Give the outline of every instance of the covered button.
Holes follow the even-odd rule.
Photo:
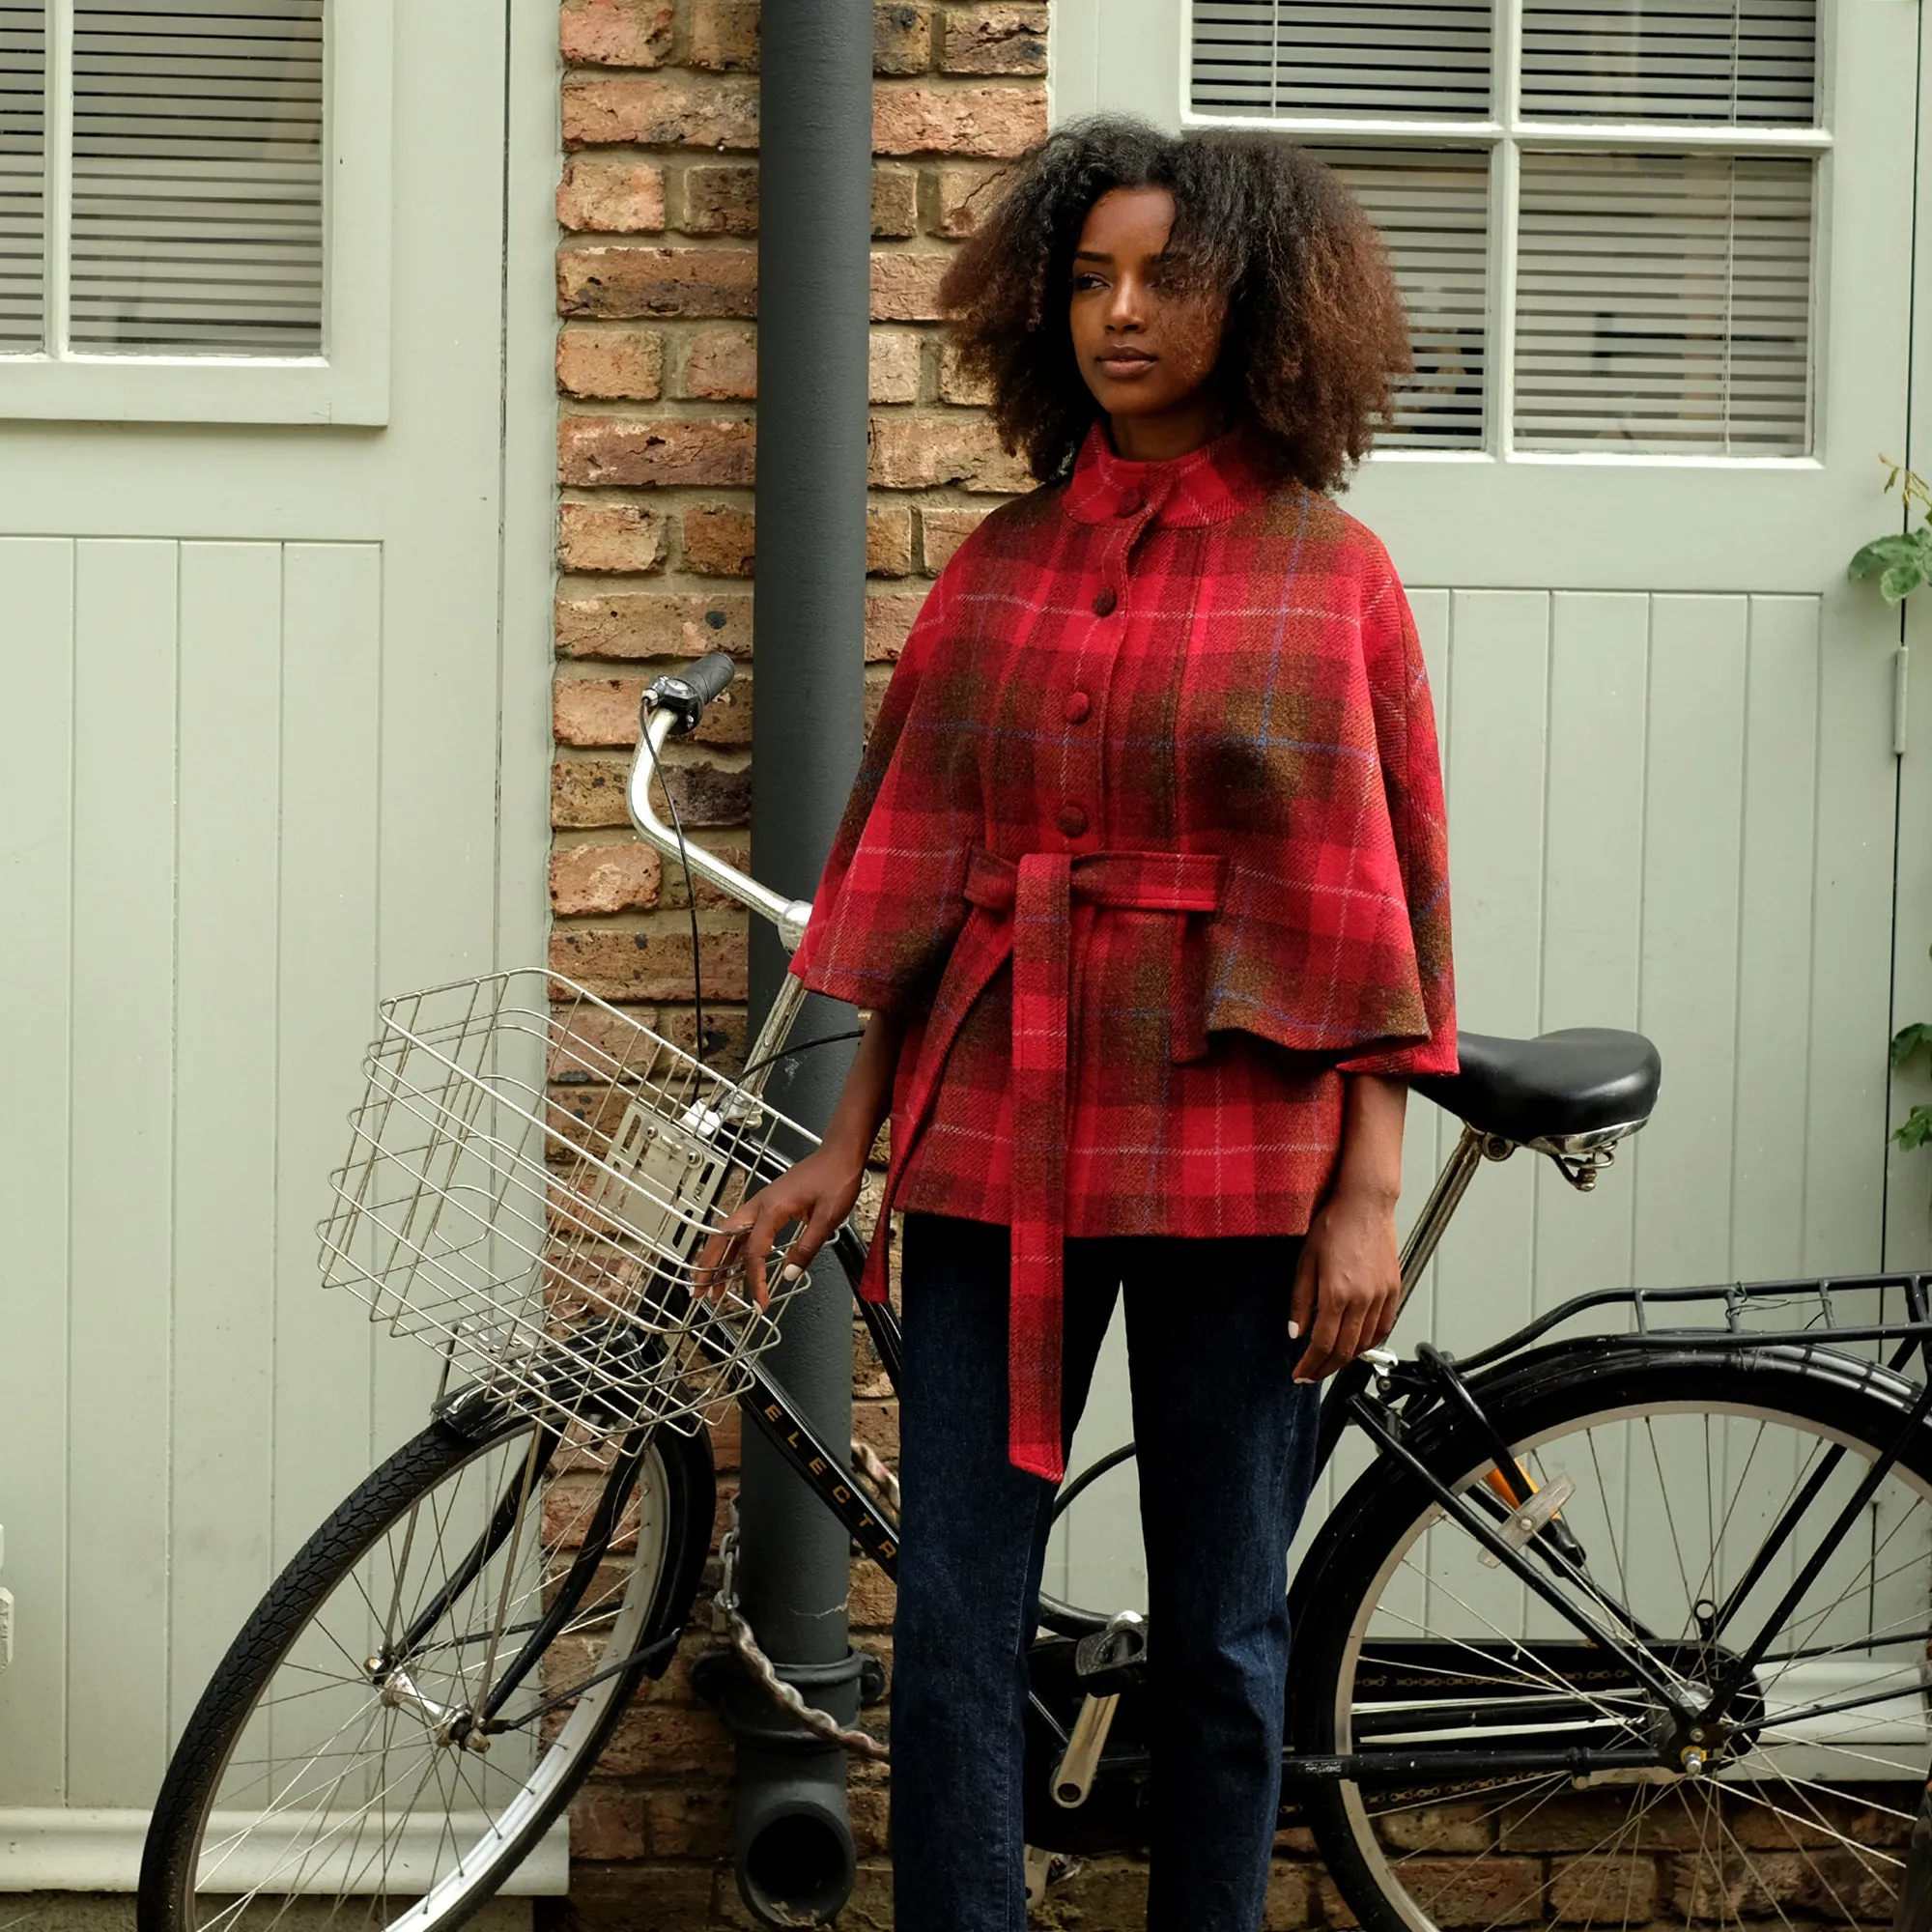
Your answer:
[[[1097,617],[1107,617],[1116,608],[1118,600],[1115,590],[1110,586],[1102,588],[1094,597],[1092,608]]]
[[[1068,693],[1065,699],[1063,709],[1065,720],[1077,724],[1089,716],[1091,709],[1091,700],[1087,692],[1075,690]]]
[[[1061,809],[1057,820],[1058,828],[1067,838],[1076,838],[1085,833],[1089,824],[1088,813],[1077,805],[1068,804]]]

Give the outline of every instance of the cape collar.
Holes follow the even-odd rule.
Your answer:
[[[1064,501],[1065,512],[1077,521],[1092,524],[1133,518],[1150,509],[1167,526],[1206,526],[1230,520],[1268,492],[1268,481],[1257,460],[1249,432],[1238,427],[1182,457],[1162,461],[1127,461],[1113,452],[1103,420],[1094,422],[1075,462]]]

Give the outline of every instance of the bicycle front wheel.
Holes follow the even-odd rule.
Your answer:
[[[138,1904],[139,1932],[260,1932],[289,1922],[449,1932],[483,1905],[539,1845],[603,1747],[643,1677],[663,1670],[693,1595],[710,1537],[714,1486],[708,1440],[661,1431],[590,1463],[533,1423],[516,1420],[474,1441],[437,1424],[404,1446],[352,1494],[296,1555],[234,1642],[186,1725],[161,1787],[145,1850]]]
[[[1360,1779],[1307,1782],[1299,1792],[1335,1885],[1368,1932],[1495,1927],[1681,1927],[1759,1919],[1789,1927],[1889,1926],[1929,1753],[1925,1664],[1932,1633],[1932,1438],[1910,1419],[1911,1386],[1847,1357],[1800,1350],[1655,1351],[1616,1347],[1534,1357],[1481,1385],[1482,1407],[1542,1500],[1529,1512],[1512,1508],[1494,1439],[1467,1417],[1441,1418],[1406,1444],[1451,1493],[1514,1541],[1574,1617],[1513,1572],[1410,1469],[1379,1460],[1344,1498],[1298,1577],[1289,1728],[1293,1753],[1349,1757]],[[1725,1683],[1737,1688],[1716,1721],[1699,1719]]]

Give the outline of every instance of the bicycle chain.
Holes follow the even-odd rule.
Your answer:
[[[781,1678],[740,1610],[734,1583],[740,1532],[737,1500],[732,1498],[729,1524],[720,1544],[721,1577],[711,1605],[713,1634],[727,1636],[741,1662],[769,1696],[814,1735],[857,1756],[882,1762],[890,1761],[890,1747],[863,1730],[845,1727],[827,1713],[808,1704],[798,1690]],[[892,1510],[896,1513],[899,1497],[897,1481],[874,1452],[854,1440],[851,1454],[855,1467],[885,1491]]]

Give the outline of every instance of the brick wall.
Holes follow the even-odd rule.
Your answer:
[[[753,0],[564,0],[561,13],[563,166],[557,193],[558,577],[551,882],[554,964],[688,1044],[694,1039],[689,919],[681,879],[629,836],[622,794],[641,690],[651,674],[721,646],[744,662],[735,701],[667,755],[683,821],[698,839],[744,863],[749,814],[756,362],[758,32]],[[864,645],[869,716],[931,579],[962,538],[1004,494],[1029,486],[943,352],[933,295],[952,247],[971,227],[973,194],[1045,129],[1045,4],[952,4],[894,0],[876,7],[868,605]],[[728,1868],[731,1744],[680,1667],[633,1712],[573,1812],[573,1920],[643,1932],[746,1922]],[[699,895],[707,1049],[724,1063],[743,1048],[744,919]],[[887,1925],[883,1781],[862,1769],[853,1775],[852,1807],[865,1871],[845,1924]],[[863,1339],[856,1350],[856,1431],[890,1458],[896,1450],[896,1414]],[[890,1590],[864,1563],[853,1574],[854,1640],[889,1655]],[[736,1477],[736,1417],[716,1441],[725,1496]]]

